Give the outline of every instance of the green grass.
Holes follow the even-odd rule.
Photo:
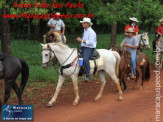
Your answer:
[[[36,82],[36,81],[43,82],[49,82],[47,81],[53,82],[55,83],[58,79],[58,69],[56,70],[55,71],[53,66],[52,66],[46,69],[43,69],[41,65],[42,58],[41,51],[42,51],[41,48],[40,42],[36,41],[26,40],[12,40],[11,44],[12,50],[12,55],[26,60],[27,64],[29,65],[30,73],[29,77],[29,81]],[[98,35],[97,36],[98,39],[97,48],[109,49],[108,48],[110,41],[110,34],[100,34]],[[79,35],[67,35],[67,42],[70,47],[78,47],[81,45],[76,41],[76,37]],[[150,62],[154,62],[155,60],[155,55],[152,55],[152,42],[154,38],[154,36],[155,35],[151,34],[149,36],[151,46],[151,50],[149,51],[143,51],[149,56]],[[121,44],[119,43],[126,37],[122,34],[119,34],[117,37],[117,44]],[[66,80],[69,81],[70,79]],[[20,77],[19,78],[20,80]]]

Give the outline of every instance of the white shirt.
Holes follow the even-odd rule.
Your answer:
[[[61,27],[65,27],[65,26],[64,22],[60,19],[58,20],[51,18],[48,22],[47,24],[51,25],[55,25],[57,27],[49,29],[52,30],[57,30],[58,31],[59,30],[60,32],[61,28]]]
[[[86,41],[86,44],[81,42],[81,46],[83,47],[96,48],[97,43],[96,34],[94,30],[90,27],[88,29],[84,29],[84,33],[82,39],[82,40]]]

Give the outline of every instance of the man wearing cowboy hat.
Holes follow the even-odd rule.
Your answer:
[[[87,81],[85,82],[89,81],[90,77],[90,68],[89,59],[93,51],[96,47],[97,42],[96,38],[96,34],[94,30],[91,27],[93,23],[92,23],[90,18],[83,18],[83,21],[80,21],[80,24],[81,22],[84,29],[84,33],[82,38],[78,37],[77,38],[76,40],[79,42],[81,42],[81,45],[83,53],[83,60],[84,66],[85,76],[85,80],[83,81]]]
[[[156,36],[155,40],[153,42],[153,52],[152,52],[153,54],[156,49],[156,41],[160,40],[159,39],[163,34],[163,19],[162,19],[158,21],[162,22],[161,23],[158,27],[156,33],[157,33]]]
[[[64,22],[60,19],[60,14],[58,11],[55,15],[55,19],[52,18],[48,21],[47,26],[49,27],[51,31],[56,31],[63,34],[61,35],[64,35],[65,30],[65,26]],[[62,28],[62,33],[61,31]]]
[[[138,18],[132,17],[128,19],[130,19],[130,20],[129,24],[125,27],[125,31],[126,31],[130,28],[133,28],[135,33],[132,35],[137,36],[139,31],[138,28],[137,23],[140,22],[136,19]],[[127,36],[127,33],[124,34]]]
[[[136,54],[138,46],[138,41],[136,37],[134,36],[133,36],[135,32],[133,28],[128,28],[128,30],[126,32],[128,36],[126,37],[125,42],[123,46],[127,48],[125,49],[131,53],[131,57],[132,71],[131,78],[133,78],[134,79],[136,75]]]

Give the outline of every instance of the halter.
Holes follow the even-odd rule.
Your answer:
[[[55,54],[53,50],[50,49],[52,48],[48,49],[43,49],[45,50],[49,50],[49,53],[50,57],[48,61],[44,63],[41,64],[48,64],[49,65],[52,58],[52,52],[55,56]]]
[[[63,63],[59,65],[61,74],[63,77],[63,69],[65,69],[70,67],[74,64],[75,60],[79,57],[77,55],[76,58],[72,61],[73,62],[64,66],[62,65],[66,63],[69,58],[70,58],[73,53],[75,49],[76,48],[74,48],[70,55],[68,57]],[[49,61],[45,62],[47,63],[41,63],[44,64],[48,64],[48,66],[52,58],[51,54],[53,53],[55,55],[54,51],[50,48],[51,49],[46,49],[50,51],[49,54],[50,56]],[[75,72],[77,65],[76,66],[72,74],[70,75],[68,76],[70,76]],[[67,76],[67,75],[66,74],[66,76]]]

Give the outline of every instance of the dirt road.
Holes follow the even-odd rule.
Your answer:
[[[35,109],[34,114],[34,122],[154,122],[155,120],[155,76],[153,70],[155,69],[152,69],[151,74],[151,78],[149,82],[145,82],[143,91],[135,90],[133,90],[132,86],[133,82],[131,81],[127,81],[128,87],[127,92],[123,94],[124,100],[122,101],[116,101],[117,97],[114,93],[115,91],[115,87],[109,78],[107,81],[109,81],[106,85],[103,96],[100,100],[99,102],[93,102],[93,99],[96,95],[99,89],[100,84],[98,82],[86,83],[80,82],[79,85],[80,93],[81,97],[80,104],[76,106],[73,106],[72,104],[74,97],[73,89],[72,86],[68,85],[68,86],[62,89],[61,93],[58,97],[58,100],[56,105],[50,108],[46,108],[46,104],[41,108],[39,108]],[[161,98],[161,116],[160,121],[162,121],[163,122],[163,101]],[[163,94],[163,88],[161,88],[161,94]],[[163,82],[163,78],[161,75],[161,82]],[[163,74],[163,70],[161,70],[161,74]],[[69,91],[67,91],[63,89],[67,89]]]

